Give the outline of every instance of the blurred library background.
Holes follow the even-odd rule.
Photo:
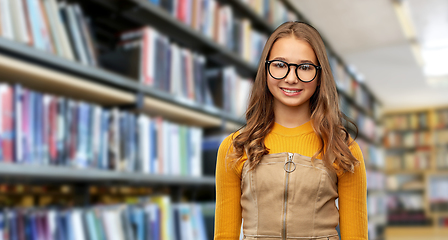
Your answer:
[[[263,46],[270,33],[283,22],[296,20],[308,22],[319,30],[324,39],[338,91],[341,110],[357,123],[359,130],[357,141],[363,151],[367,172],[367,196],[369,223],[369,239],[406,240],[448,239],[448,47],[448,0],[380,0],[376,1],[280,0],[0,0],[0,239],[97,240],[113,239],[122,240],[213,240],[215,201],[215,164],[218,147],[224,138],[244,124],[244,112]]]

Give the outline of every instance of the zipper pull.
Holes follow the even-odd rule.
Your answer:
[[[288,153],[289,160],[287,161],[292,162],[293,157],[293,153]]]
[[[284,166],[284,170],[289,173],[293,172],[293,170],[294,172],[296,168],[296,164],[293,161],[293,155],[295,154],[291,153],[288,153],[288,160],[285,164]],[[293,164],[294,167],[291,171],[291,164]],[[287,166],[288,164],[288,168]]]

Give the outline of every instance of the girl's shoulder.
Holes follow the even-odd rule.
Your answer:
[[[220,145],[219,149],[221,150],[225,150],[227,151],[231,145],[233,141],[240,133],[240,131],[235,131],[237,132],[233,132],[223,139],[223,140]]]
[[[364,159],[361,158],[363,158],[361,149],[359,145],[356,141],[355,142],[351,136],[349,137],[350,141],[348,142],[352,143],[348,146],[350,151],[351,151],[353,156],[359,160],[360,162]]]

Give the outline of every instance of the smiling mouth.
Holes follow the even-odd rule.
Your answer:
[[[281,90],[287,93],[297,93],[301,91],[302,91],[302,89],[294,90],[287,89],[283,88],[280,88]]]

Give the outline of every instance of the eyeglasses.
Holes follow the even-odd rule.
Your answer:
[[[303,82],[310,82],[314,80],[317,75],[319,69],[320,71],[322,66],[318,66],[311,63],[306,63],[298,64],[288,63],[284,61],[280,60],[266,60],[265,65],[266,63],[266,68],[272,78],[279,80],[285,78],[289,74],[291,66],[295,66],[295,72],[298,79]]]

